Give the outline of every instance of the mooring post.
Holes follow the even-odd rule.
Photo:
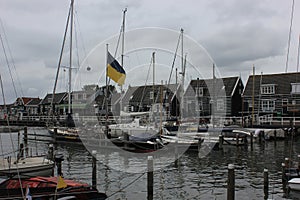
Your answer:
[[[97,161],[96,156],[97,152],[98,151],[94,150],[92,152],[92,186],[93,188],[97,188]]]
[[[268,199],[268,194],[269,184],[268,173],[268,169],[264,169],[263,175],[264,179],[264,199]]]
[[[24,128],[24,141],[25,155],[28,156],[28,130],[26,126]]]
[[[234,200],[235,196],[235,179],[234,166],[233,164],[229,164],[228,167],[228,173],[227,190],[227,200]]]
[[[54,128],[53,139],[54,149],[57,150],[57,137],[56,139],[57,135],[57,128]]]
[[[59,154],[55,155],[55,160],[57,167],[57,176],[63,176],[62,169],[62,162],[64,159],[62,154]]]
[[[239,146],[239,134],[236,134],[236,146]]]
[[[277,132],[278,131],[274,130],[274,142],[276,142],[277,138]]]
[[[287,156],[285,159],[285,167],[289,167],[287,168],[291,167],[289,165],[289,158]]]
[[[287,187],[286,189],[287,181],[287,180],[285,172],[285,167],[286,167],[285,163],[282,163],[282,178],[283,190],[285,194],[286,192]]]
[[[54,158],[54,149],[53,144],[49,144],[48,153],[48,159],[52,160],[53,162]]]
[[[153,162],[153,156],[148,156],[148,165],[147,180],[147,199],[149,200],[153,200],[153,169],[154,171]]]
[[[219,149],[223,149],[223,144],[224,136],[223,135],[219,135]]]
[[[251,149],[253,149],[253,132],[250,132],[250,137]]]

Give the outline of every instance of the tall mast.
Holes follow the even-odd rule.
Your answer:
[[[255,67],[253,64],[253,78],[252,82],[253,80],[252,91],[252,116],[251,123],[253,127],[254,119],[254,106],[255,100],[254,102],[255,89],[254,91],[255,87]]]
[[[127,10],[127,9],[126,7],[123,11],[123,15],[122,26],[122,45],[121,60],[121,65],[123,68],[124,62],[124,57],[125,41],[125,18]],[[122,84],[121,86],[121,93],[122,91]]]
[[[110,139],[110,137],[108,133],[108,111],[109,113],[108,106],[108,61],[107,63],[108,57],[108,48],[109,44],[106,44],[106,58],[105,62],[106,72],[106,82],[105,97],[105,108],[106,112],[105,119],[105,133],[108,139]]]
[[[73,15],[74,17],[73,8],[74,0],[71,0],[71,11],[70,32],[70,49],[69,66],[69,73],[68,90],[68,114],[71,114],[71,86],[72,70],[72,45],[73,29]]]
[[[211,113],[212,121],[213,129],[215,126],[215,116],[214,118],[215,112],[216,101],[215,88],[215,82],[216,78],[215,73],[215,64],[213,64],[213,83],[212,88],[213,86],[212,90],[213,88],[213,95],[212,108]]]
[[[182,119],[183,111],[183,104],[184,106],[183,99],[184,87],[185,71],[184,61],[183,50],[183,33],[184,31],[181,27],[180,33],[181,31],[181,57],[182,73],[182,77],[181,86],[182,88],[180,90],[181,103],[180,104],[181,113],[180,114]]]
[[[153,91],[153,106],[155,102],[155,100],[154,95],[155,97],[154,93],[155,95],[155,52],[152,53],[152,57],[153,71],[153,89],[152,87]]]

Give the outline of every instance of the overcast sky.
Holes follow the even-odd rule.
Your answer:
[[[79,49],[73,53],[81,59],[73,62],[80,62],[99,44],[108,38],[119,33],[122,17],[122,10],[127,6],[126,21],[126,31],[147,27],[157,27],[169,29],[179,32],[180,28],[185,29],[185,34],[194,40],[205,49],[220,71],[220,76],[242,76],[245,85],[248,77],[252,72],[252,65],[256,66],[256,73],[285,73],[289,30],[291,14],[292,0],[196,0],[192,1],[172,0],[160,1],[154,0],[150,1],[132,0],[123,1],[93,0],[75,1],[76,42]],[[17,96],[43,97],[52,91],[70,0],[53,0],[49,1],[43,0],[0,0],[0,16],[2,23],[0,30],[2,40],[4,44],[16,90]],[[288,64],[288,72],[296,71],[298,40],[300,32],[300,2],[295,1],[295,7],[291,38],[291,45]],[[7,103],[12,103],[16,97],[2,45],[0,52],[1,75],[4,83],[4,90]],[[67,73],[62,71],[58,85],[61,90],[65,88]],[[97,79],[93,80],[90,76],[90,82],[100,83]],[[150,62],[150,51],[148,59],[143,64]],[[169,42],[162,39],[158,42],[163,45],[164,41]],[[177,41],[174,41],[174,50]]]

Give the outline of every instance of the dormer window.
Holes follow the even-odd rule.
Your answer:
[[[273,84],[263,84],[265,85],[261,85],[260,90],[261,90],[261,94],[275,94],[275,85]]]
[[[294,94],[300,94],[300,83],[291,83],[292,89],[291,93]]]

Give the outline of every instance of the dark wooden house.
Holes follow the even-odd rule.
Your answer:
[[[159,107],[161,104],[163,107],[164,115],[172,116],[176,116],[178,114],[179,106],[179,101],[176,96],[178,88],[178,84],[170,84],[168,85],[147,85],[141,86],[129,87],[122,99],[122,111],[127,112],[150,112],[148,111],[158,112],[160,108]]]
[[[68,104],[68,94],[67,92],[64,92],[60,93],[56,93],[54,96],[52,108],[52,112],[54,112],[54,115],[63,115],[67,114]],[[42,100],[40,103],[40,114],[46,116],[50,115],[52,113],[49,113],[51,109],[50,109],[52,98],[52,92],[51,94],[47,94]]]
[[[192,80],[189,84],[187,89],[184,94],[183,105],[184,116],[189,117],[205,117],[209,116],[213,113],[222,115],[223,116],[236,116],[240,115],[242,106],[242,98],[241,96],[244,86],[240,78],[241,77],[226,77],[224,78],[206,79],[202,79]]]
[[[262,116],[262,115],[271,114],[275,116],[300,116],[300,73],[280,73],[278,74],[269,74],[253,75],[249,76],[243,94],[244,110],[243,108],[244,116],[248,115],[252,115],[252,110],[255,115]]]

